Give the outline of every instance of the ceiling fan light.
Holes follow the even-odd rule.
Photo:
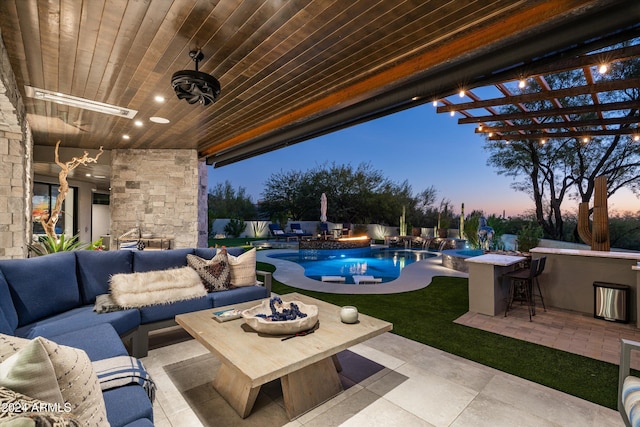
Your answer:
[[[215,102],[220,94],[221,90],[220,84],[216,78],[204,72],[198,71],[198,63],[205,56],[199,51],[191,51],[190,55],[196,64],[196,70],[183,70],[175,72],[172,76],[171,81],[171,85],[179,99],[184,99],[190,104],[200,103],[201,105],[206,106]]]

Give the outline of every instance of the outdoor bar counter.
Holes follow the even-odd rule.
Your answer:
[[[517,256],[494,254],[486,254],[481,256],[465,259],[469,267],[469,311],[493,316],[504,313],[508,294],[509,284],[501,277],[506,273],[512,271],[517,268],[519,263],[527,259],[521,256]]]
[[[595,251],[589,250],[536,247],[531,250],[533,258],[547,257],[546,266],[543,274],[539,278],[540,284],[546,305],[584,313],[594,316],[594,282],[602,282],[629,286],[629,308],[630,322],[640,328],[640,321],[637,314],[640,301],[640,296],[637,290],[640,285],[640,269],[637,264],[640,260],[640,253],[636,252]]]

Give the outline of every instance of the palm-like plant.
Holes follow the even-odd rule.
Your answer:
[[[88,245],[79,241],[79,234],[68,238],[64,234],[60,234],[57,238],[47,235],[39,237],[39,242],[35,244],[29,244],[28,246],[31,251],[38,256],[40,256],[58,252],[80,250],[85,249]]]

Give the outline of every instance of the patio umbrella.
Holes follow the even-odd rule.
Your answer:
[[[321,213],[320,218],[321,222],[326,222],[327,220],[327,198],[325,193],[322,193],[321,198]]]

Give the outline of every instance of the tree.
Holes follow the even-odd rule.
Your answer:
[[[208,214],[210,223],[217,218],[227,218],[248,220],[256,218],[257,214],[257,210],[250,196],[246,195],[246,189],[240,186],[236,191],[228,180],[223,183],[218,183],[209,191],[208,198]]]
[[[424,206],[434,198],[435,190],[431,189],[424,190],[418,198],[412,196],[412,189],[408,182],[395,183],[384,177],[381,171],[373,169],[369,163],[361,163],[355,168],[351,165],[340,165],[334,163],[320,165],[305,172],[297,170],[272,174],[267,180],[260,205],[260,212],[271,218],[278,218],[283,215],[293,220],[320,220],[320,195],[325,192],[328,200],[328,217],[331,222],[372,223],[397,225],[404,205],[407,213],[407,223],[418,224],[415,220],[420,217],[419,205]]]
[[[640,145],[628,142],[628,137],[615,136],[593,138],[586,142],[579,138],[554,139],[544,145],[537,139],[508,143],[487,140],[484,148],[490,152],[488,164],[497,168],[499,174],[521,178],[525,176],[526,180],[515,182],[512,188],[530,194],[534,202],[536,222],[541,226],[546,236],[555,239],[563,239],[564,233],[563,203],[568,199],[589,202],[593,194],[595,178],[601,175],[607,176],[608,197],[624,186],[637,193],[640,182]],[[581,70],[574,70],[544,77],[551,89],[570,87],[577,83],[586,84],[585,76]],[[627,61],[622,64],[617,64],[612,71],[601,78],[615,80],[640,76],[638,61]],[[636,88],[623,91],[610,92],[602,97],[601,102],[610,102],[626,100],[640,100],[640,91]],[[564,107],[589,104],[593,101],[590,95],[557,99]],[[525,108],[530,111],[550,108],[547,100],[536,103],[526,104]],[[632,109],[625,112],[628,117],[638,116],[638,109]],[[592,114],[575,117],[582,120],[598,118]],[[537,91],[541,88],[531,85],[528,90]],[[542,119],[560,121],[559,117]],[[523,121],[514,125],[528,123]]]

